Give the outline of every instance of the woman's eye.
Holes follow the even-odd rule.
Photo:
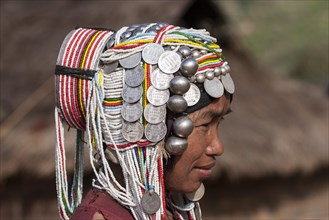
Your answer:
[[[206,123],[208,124],[204,124],[199,127],[202,127],[202,129],[207,130],[211,129],[210,128],[210,123]]]

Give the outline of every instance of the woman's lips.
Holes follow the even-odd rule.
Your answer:
[[[198,172],[201,176],[206,178],[211,176],[212,172],[212,168],[215,166],[215,162],[205,165],[197,166],[196,165],[193,169]]]

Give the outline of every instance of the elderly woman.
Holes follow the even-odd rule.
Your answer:
[[[201,219],[201,210],[198,202],[204,194],[203,180],[211,176],[212,170],[216,163],[216,157],[222,154],[224,150],[218,132],[218,127],[223,116],[230,112],[230,105],[234,89],[234,85],[229,73],[230,69],[213,37],[205,30],[188,29],[163,23],[151,23],[124,27],[116,32],[109,30],[86,28],[77,28],[67,35],[60,50],[56,65],[56,94],[57,106],[55,110],[57,142],[56,149],[56,167],[57,189],[60,217],[64,219]],[[64,122],[77,130],[75,162],[75,169],[70,196],[67,182],[64,138]],[[91,188],[82,200],[82,194],[84,146],[88,148],[91,166],[95,175]]]

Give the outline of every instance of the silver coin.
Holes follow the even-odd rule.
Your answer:
[[[116,61],[106,64],[105,63],[102,67],[105,73],[105,74],[109,74],[114,71],[115,71],[119,64],[118,61]]]
[[[147,91],[147,100],[152,104],[156,106],[160,106],[165,104],[168,100],[170,95],[170,93],[168,89],[164,90],[159,90],[152,86],[150,86]]]
[[[188,198],[191,201],[196,202],[200,200],[202,200],[200,199],[204,196],[205,192],[205,188],[202,182],[200,186],[195,192],[190,193],[186,193],[185,195],[187,199]]]
[[[138,101],[142,96],[143,90],[142,86],[134,87],[125,86],[123,89],[122,93],[122,97],[124,101],[130,103],[134,103]]]
[[[166,116],[166,105],[156,106],[155,106],[150,103],[148,103],[145,108],[144,111],[144,117],[146,120],[148,122],[152,124],[157,124],[165,120]]]
[[[162,53],[160,57],[159,58],[158,65],[162,72],[163,71],[164,73],[171,74],[176,72],[179,70],[181,63],[181,59],[179,55],[175,52],[171,51],[167,51],[163,53]]]
[[[135,122],[125,122],[124,120],[122,127],[122,134],[125,140],[132,143],[141,140],[143,136],[143,130],[144,130],[143,126],[139,121]]]
[[[165,137],[167,130],[166,124],[163,122],[161,122],[157,124],[152,124],[148,123],[145,128],[145,137],[150,141],[155,143],[160,141]]]
[[[161,201],[159,195],[155,192],[152,190],[148,191],[142,196],[141,201],[141,205],[144,212],[150,215],[155,213],[159,210],[161,205]]]
[[[142,115],[142,106],[139,102],[131,104],[129,103],[124,102],[122,107],[121,110],[121,114],[123,118],[124,119],[129,122],[133,122],[139,120]]]
[[[174,78],[173,74],[166,74],[162,72],[159,68],[158,68],[154,70],[150,75],[151,84],[157,89],[162,90],[168,89],[170,84],[170,81]]]
[[[128,86],[132,87],[136,87],[140,85],[141,85],[144,80],[145,74],[144,69],[139,65],[137,65],[137,66],[131,69],[127,69],[125,72],[125,82]]]
[[[130,55],[130,56],[119,60],[120,65],[125,68],[128,69],[136,67],[140,62],[141,60],[141,53],[139,52],[137,53],[136,53],[132,55]]]
[[[159,58],[162,53],[164,53],[164,49],[160,44],[154,43],[150,43],[145,46],[142,52],[142,57],[145,62],[153,65],[158,63]]]
[[[224,88],[222,84],[218,78],[215,78],[211,80],[207,79],[205,79],[204,83],[204,87],[206,91],[210,96],[214,98],[218,98],[222,96],[224,92]]]
[[[194,105],[200,100],[201,94],[200,90],[195,84],[191,83],[190,85],[190,89],[184,94],[183,95],[183,96],[187,102],[188,107],[189,106],[193,106]]]
[[[226,74],[221,76],[221,80],[224,87],[226,91],[230,93],[231,94],[233,94],[235,90],[235,86],[233,81],[229,73]]]

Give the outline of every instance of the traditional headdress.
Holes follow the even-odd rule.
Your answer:
[[[163,173],[163,159],[171,155],[180,155],[187,148],[187,136],[193,131],[193,123],[186,115],[207,105],[224,94],[224,90],[233,95],[234,85],[229,73],[230,68],[222,56],[222,51],[206,30],[187,29],[163,23],[153,23],[124,27],[117,31],[86,28],[77,28],[69,33],[62,44],[56,65],[56,96],[57,106],[55,110],[57,142],[56,147],[56,170],[59,211],[62,219],[68,219],[80,202],[82,197],[83,157],[83,146],[87,145],[89,152],[90,162],[96,177],[93,181],[93,186],[106,192],[121,204],[129,209],[136,219],[164,219],[167,206],[182,211],[186,211],[191,219],[196,219],[201,216],[198,202],[189,196],[183,198],[189,203],[183,208],[170,203],[170,199],[166,198]],[[70,200],[67,179],[63,121],[77,130],[75,168]],[[116,180],[108,160],[121,165],[125,183],[122,185]]]

